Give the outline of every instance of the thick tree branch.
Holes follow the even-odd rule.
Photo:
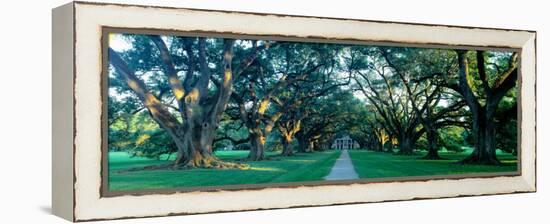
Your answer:
[[[468,61],[466,56],[467,52],[466,50],[456,50],[458,56],[459,68],[459,92],[462,94],[468,105],[472,110],[478,110],[481,106],[473,92],[468,81],[468,79],[470,75],[468,67]]]
[[[207,91],[208,85],[210,81],[211,73],[210,69],[208,65],[206,53],[206,39],[204,38],[199,38],[199,42],[198,46],[199,52],[199,66],[201,73],[197,82],[195,86],[195,88],[197,88],[202,99],[205,99],[207,96]]]
[[[156,45],[160,52],[161,60],[162,58],[163,64],[164,72],[168,79],[171,88],[173,93],[176,98],[178,106],[178,110],[182,116],[184,116],[183,107],[184,109],[183,102],[183,98],[185,94],[184,88],[181,82],[177,76],[177,71],[175,70],[173,61],[169,51],[161,37],[156,35],[149,35],[151,41]]]
[[[486,94],[489,95],[491,89],[488,82],[486,72],[485,62],[484,55],[484,51],[478,50],[476,53],[477,67],[478,73],[480,78],[482,82],[483,87]]]
[[[179,126],[179,122],[172,115],[162,103],[152,94],[146,89],[144,82],[135,76],[135,72],[131,70],[119,55],[113,50],[109,47],[109,61],[111,65],[115,68],[118,74],[122,75],[124,79],[130,88],[137,96],[143,104],[148,110],[157,123],[163,127],[173,130]]]
[[[261,51],[275,46],[279,43],[275,42],[276,43],[267,42],[266,42],[266,43],[260,46],[255,47],[251,53],[244,59],[241,62],[238,68],[236,68],[235,73],[235,79],[236,79],[250,66],[259,55]]]

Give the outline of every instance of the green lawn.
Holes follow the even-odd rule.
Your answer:
[[[299,154],[292,157],[272,157],[279,153],[269,152],[271,160],[255,162],[245,162],[251,166],[246,170],[230,169],[226,170],[204,169],[178,170],[152,170],[124,172],[116,172],[132,168],[165,163],[168,161],[134,157],[130,157],[126,152],[109,152],[109,188],[114,191],[121,190],[133,190],[164,189],[186,187],[231,185],[248,184],[279,183],[306,181],[320,181],[329,173],[336,160],[340,156],[340,151],[330,151]],[[507,172],[516,170],[516,158],[509,154],[499,152],[498,157],[506,165],[498,166],[461,165],[456,162],[467,156],[471,151],[461,153],[443,152],[439,154],[446,160],[425,160],[419,159],[423,155],[409,156],[402,156],[385,153],[362,150],[349,150],[354,167],[360,178],[370,178],[463,174],[487,172]],[[246,157],[249,151],[220,151],[215,154],[223,160],[232,161]]]
[[[173,170],[137,171],[129,172],[116,172],[122,170],[126,170],[130,168],[166,163],[166,161],[135,157],[130,157],[126,152],[109,152],[109,189],[114,191],[119,190],[133,190],[160,189],[184,187],[232,185],[243,184],[280,183],[302,181],[315,181],[322,180],[327,175],[340,154],[339,150],[322,152],[298,154],[292,157],[275,157],[271,160],[256,162],[245,162],[251,166],[246,170],[217,170],[211,169]],[[246,157],[249,151],[220,151],[215,154],[223,160],[233,160]],[[268,156],[272,156],[278,153],[268,153]]]
[[[460,165],[457,162],[469,155],[470,151],[466,151],[461,153],[447,152],[441,152],[440,156],[446,160],[428,160],[418,159],[424,155],[412,156],[405,156],[395,155],[387,153],[362,150],[350,150],[349,152],[355,169],[360,178],[373,178],[392,177],[415,176],[438,175],[461,174],[488,172],[505,172],[516,171],[517,167],[516,157],[510,154],[498,152],[497,156],[504,165],[500,166],[468,165]]]

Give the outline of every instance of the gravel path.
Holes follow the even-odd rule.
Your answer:
[[[343,150],[340,156],[332,168],[330,173],[323,179],[327,180],[341,180],[358,179],[358,175],[354,169],[351,159],[347,150]]]

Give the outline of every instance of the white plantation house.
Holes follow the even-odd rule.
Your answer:
[[[346,149],[356,149],[360,147],[358,142],[354,140],[348,135],[347,135],[342,136],[342,137],[334,139],[334,140],[331,146],[331,149],[345,150]]]

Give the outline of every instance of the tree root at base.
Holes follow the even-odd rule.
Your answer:
[[[170,163],[157,165],[153,165],[141,167],[136,167],[123,170],[116,171],[116,173],[124,173],[142,171],[165,170],[176,170],[199,169],[199,168],[206,169],[234,169],[245,170],[251,167],[247,164],[238,163],[223,161],[219,159],[211,159],[207,162],[203,162],[193,163],[190,161],[185,164],[178,164]]]
[[[251,167],[247,164],[244,164],[240,163],[223,161],[219,159],[215,158],[211,158],[209,159],[204,159],[196,161],[189,161],[186,163],[178,164],[174,164],[173,167],[175,169],[192,169],[196,168],[213,169],[238,169],[245,170],[243,169],[248,169]]]

